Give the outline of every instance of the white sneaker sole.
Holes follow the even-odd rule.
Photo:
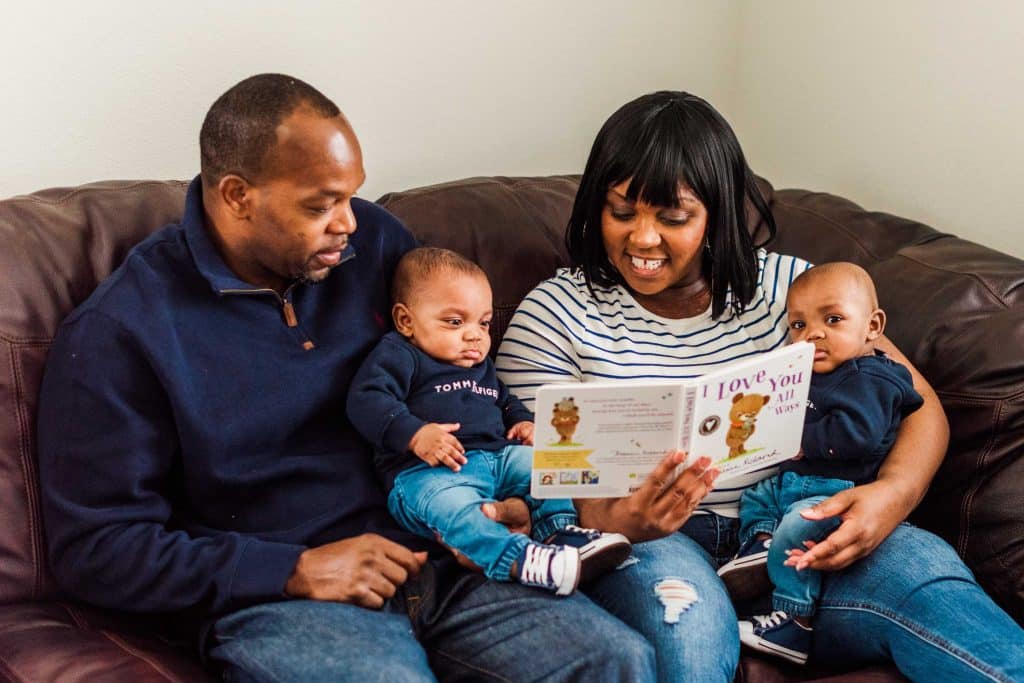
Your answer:
[[[597,539],[586,544],[579,549],[579,555],[581,563],[581,573],[580,582],[584,583],[613,570],[621,564],[630,556],[632,545],[624,535],[616,533],[606,533]]]
[[[793,650],[769,641],[757,636],[753,632],[753,626],[747,622],[739,622],[739,636],[741,643],[755,650],[780,657],[797,664],[804,665],[808,658],[808,654],[803,652]]]
[[[734,559],[722,566],[717,573],[725,585],[729,594],[733,600],[746,600],[770,593],[773,588],[767,570],[767,551],[758,553]]]

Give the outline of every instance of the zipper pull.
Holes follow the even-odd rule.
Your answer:
[[[283,316],[287,326],[293,328],[297,326],[298,324],[297,318],[292,303],[288,300],[283,300]]]

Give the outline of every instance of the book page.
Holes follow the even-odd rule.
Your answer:
[[[627,495],[640,486],[646,476],[668,452],[680,448],[683,387],[677,383],[618,383],[546,385],[538,389],[535,406],[534,460],[530,494],[535,498],[621,497]]]
[[[801,341],[729,366],[720,371],[703,376],[697,389],[692,429],[689,433],[689,462],[701,456],[710,456],[713,464],[720,472],[716,486],[735,476],[773,465],[796,456],[799,452],[813,363],[814,345]]]

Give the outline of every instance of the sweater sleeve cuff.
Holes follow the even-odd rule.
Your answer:
[[[240,554],[231,585],[230,596],[232,602],[247,604],[257,602],[277,600],[285,597],[284,589],[297,563],[299,556],[306,548],[298,545],[270,542],[251,537]]]
[[[524,421],[535,422],[533,412],[525,408],[511,411],[510,412],[507,418],[507,422],[506,426],[509,427]]]
[[[385,448],[391,453],[404,454],[409,450],[409,443],[417,431],[427,423],[411,414],[404,414],[396,417],[388,427],[383,439]]]

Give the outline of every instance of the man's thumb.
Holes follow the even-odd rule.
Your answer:
[[[438,426],[450,433],[460,430],[460,423],[442,423],[438,425]]]
[[[484,503],[481,507],[483,514],[488,518],[494,521],[498,521],[498,511],[496,507],[493,503]]]

